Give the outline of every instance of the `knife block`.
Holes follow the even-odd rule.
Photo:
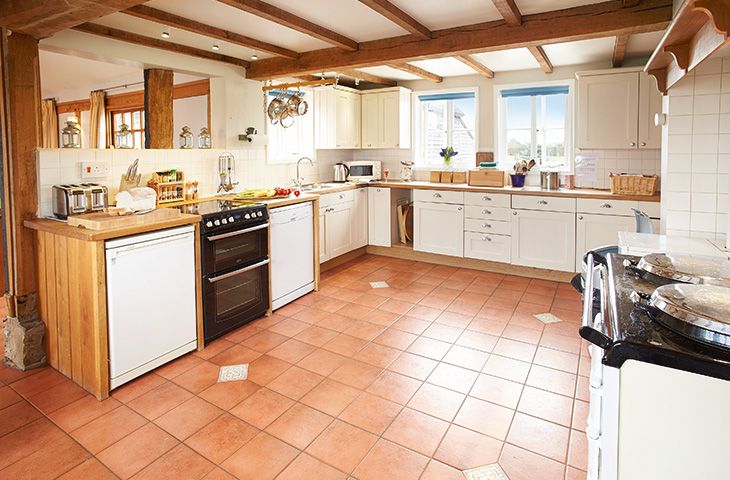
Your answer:
[[[126,174],[122,174],[120,179],[119,190],[120,192],[132,189],[138,187],[141,179],[141,174],[137,174],[133,179],[128,181],[126,177]]]

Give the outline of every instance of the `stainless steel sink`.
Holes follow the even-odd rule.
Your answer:
[[[316,191],[328,189],[332,188],[336,188],[353,185],[353,182],[347,182],[343,183],[323,183],[307,185],[302,185],[301,190],[305,192],[312,191]]]

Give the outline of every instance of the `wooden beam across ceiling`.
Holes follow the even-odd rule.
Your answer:
[[[469,55],[460,55],[455,57],[457,59],[468,66],[474,70],[478,73],[488,78],[493,78],[495,73],[480,62],[471,56]]]
[[[241,59],[200,49],[163,40],[144,36],[121,30],[97,24],[89,23],[86,23],[73,27],[73,30],[148,47],[160,49],[205,59],[212,60],[248,68],[250,63]]]
[[[621,67],[625,57],[627,44],[629,39],[629,34],[621,34],[616,36],[612,59],[612,64],[614,68]]]
[[[432,39],[422,40],[409,35],[364,42],[360,42],[358,51],[345,51],[333,48],[301,53],[297,60],[274,58],[256,61],[247,72],[248,78],[261,80],[286,76],[332,71],[348,68],[359,68],[424,59],[493,51],[613,36],[623,33],[631,34],[664,30],[672,19],[672,0],[644,0],[639,6],[624,8],[620,0],[606,2],[523,16],[521,26],[510,26],[503,20],[434,31]]]
[[[139,18],[177,28],[190,32],[250,48],[263,52],[294,59],[298,57],[297,52],[246,36],[209,25],[160,10],[143,5],[139,5],[123,11],[123,13]]]
[[[13,31],[30,35],[36,38],[45,38],[58,32],[106,15],[114,13],[143,3],[149,0],[78,0],[70,1],[48,0],[3,0],[0,4],[0,25],[8,28]]]
[[[357,70],[351,69],[347,69],[338,71],[341,75],[352,78],[379,85],[388,86],[397,86],[397,82],[393,80],[374,75],[369,73]]]
[[[358,43],[350,38],[304,19],[282,9],[259,0],[217,0],[222,3],[273,22],[290,28],[346,50],[354,51],[358,49]]]
[[[528,49],[540,65],[545,73],[553,73],[553,66],[546,54],[542,46],[529,46]]]
[[[387,65],[390,67],[420,77],[424,79],[439,83],[443,82],[443,77],[439,76],[419,67],[406,63],[392,63]]]
[[[622,0],[623,6],[626,7],[633,7],[638,5],[641,1],[642,0]]]
[[[514,25],[520,25],[522,22],[522,16],[518,8],[513,0],[491,0],[504,19],[507,24]]]
[[[425,26],[406,13],[388,0],[359,0],[359,1],[407,31],[416,36],[424,39],[428,39],[432,37],[432,32]]]

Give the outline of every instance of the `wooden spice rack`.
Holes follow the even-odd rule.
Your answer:
[[[184,201],[186,188],[185,177],[184,172],[180,171],[175,171],[175,181],[168,180],[172,174],[172,171],[162,171],[158,172],[153,172],[152,177],[148,182],[148,186],[156,191],[158,205],[176,202]]]

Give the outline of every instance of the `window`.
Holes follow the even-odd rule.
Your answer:
[[[119,129],[122,124],[126,124],[132,133],[134,145],[134,149],[143,149],[145,144],[145,136],[144,113],[144,109],[134,109],[136,110],[118,111],[112,111],[108,114],[111,120],[111,129],[108,134],[109,136],[109,143],[117,147],[116,142],[115,134]]]
[[[416,153],[415,161],[416,165],[426,167],[437,167],[443,165],[443,159],[439,154],[442,148],[451,146],[459,153],[453,160],[453,164],[458,167],[470,167],[474,165],[477,145],[476,136],[476,128],[477,110],[476,95],[474,91],[444,92],[430,94],[422,94],[417,97],[415,137],[416,141]]]
[[[546,86],[506,89],[500,90],[498,94],[499,109],[498,124],[498,159],[504,168],[510,168],[517,161],[535,159],[544,169],[567,170],[571,168],[571,109],[572,101],[570,85],[551,85]]]
[[[266,117],[268,138],[267,157],[267,163],[272,164],[294,163],[303,156],[314,158],[314,127],[313,96],[310,89],[303,93],[303,100],[308,103],[308,110],[306,114],[293,117],[293,124],[286,129],[279,123],[273,124]],[[267,106],[278,95],[278,91],[271,91],[267,97]]]

